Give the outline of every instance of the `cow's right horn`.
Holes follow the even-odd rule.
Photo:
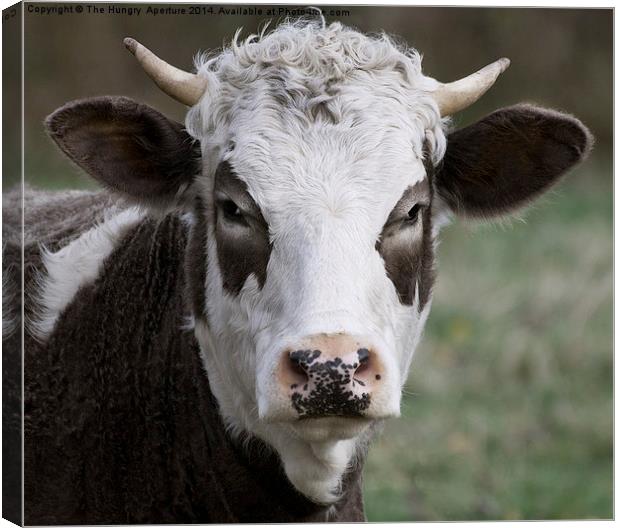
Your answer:
[[[132,38],[124,38],[124,44],[129,51],[134,55],[145,71],[152,79],[162,91],[169,95],[176,100],[188,106],[192,106],[198,102],[206,90],[206,80],[195,74],[188,73],[169,64],[158,57],[147,48]]]
[[[446,116],[451,115],[466,108],[476,102],[495,82],[499,75],[505,71],[510,64],[510,60],[506,58],[501,58],[476,72],[466,77],[450,83],[443,84],[432,94],[439,108],[441,116]]]

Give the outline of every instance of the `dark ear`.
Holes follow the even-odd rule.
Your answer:
[[[446,154],[436,176],[437,191],[455,213],[473,217],[491,217],[510,212],[528,203],[549,188],[571,167],[586,157],[593,143],[592,135],[582,123],[572,116],[526,104],[522,104],[498,110],[470,126],[449,133]]]
[[[46,125],[50,135],[66,155],[107,188],[129,198],[134,202],[165,207],[175,204],[200,170],[200,153],[198,145],[188,134],[180,124],[170,120],[152,108],[124,97],[98,97],[68,103],[57,110],[47,118]]]

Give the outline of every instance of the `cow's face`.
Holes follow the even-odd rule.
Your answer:
[[[229,51],[204,70],[213,89],[192,109],[187,120],[188,131],[202,144],[203,174],[199,188],[199,207],[206,211],[208,250],[206,313],[197,333],[203,347],[207,369],[223,380],[219,400],[240,406],[226,395],[234,384],[247,399],[241,407],[255,410],[250,425],[282,424],[305,440],[355,438],[372,420],[398,415],[401,387],[429,309],[433,276],[433,162],[441,158],[446,143],[436,102],[423,89],[433,84],[420,74],[417,59],[398,52],[391,43],[368,39],[357,43],[358,32],[333,30],[329,38],[363,57],[346,60],[351,64],[337,65],[341,51],[317,47],[316,27],[274,34],[240,52]],[[286,41],[286,33],[291,39],[282,55],[271,56],[274,45]],[[296,57],[282,60],[289,53]]]
[[[228,51],[200,68],[209,88],[187,116],[187,131],[155,111],[124,98],[104,98],[77,102],[60,109],[47,121],[52,134],[64,151],[106,186],[155,210],[177,206],[190,228],[187,252],[188,301],[209,380],[225,420],[235,433],[248,432],[265,440],[280,454],[287,476],[300,491],[317,501],[328,502],[336,498],[338,484],[359,443],[374,421],[399,414],[400,391],[429,311],[434,274],[434,244],[440,221],[449,213],[488,218],[515,209],[550,186],[588,151],[591,136],[579,121],[569,116],[525,105],[500,110],[466,128],[444,136],[438,104],[428,93],[436,82],[421,75],[418,55],[402,53],[386,39],[371,39],[338,26],[328,39],[330,27],[287,27],[277,48],[278,34]],[[360,63],[351,69],[351,56]]]
[[[205,305],[196,311],[196,330],[211,383],[226,416],[278,447],[278,435],[312,444],[354,443],[375,420],[399,414],[401,388],[429,310],[433,276],[433,157],[438,158],[445,143],[438,112],[429,98],[420,97],[417,106],[412,90],[396,94],[393,88],[400,76],[393,73],[358,76],[353,85],[341,83],[336,96],[315,106],[296,89],[297,102],[282,92],[283,72],[278,69],[244,88],[222,92],[194,109],[188,119],[188,127],[202,145],[203,172],[198,189],[198,207],[193,221],[205,224],[194,232],[207,234],[203,260],[207,262]],[[280,448],[289,477],[307,492],[307,469],[296,467],[288,447]],[[236,110],[216,124],[209,121],[221,106]]]

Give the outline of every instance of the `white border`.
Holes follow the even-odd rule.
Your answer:
[[[117,3],[154,3],[170,4],[174,3],[189,4],[207,3],[216,4],[288,4],[298,6],[308,5],[363,6],[381,5],[390,6],[429,6],[446,7],[450,6],[461,7],[496,7],[507,8],[518,7],[537,8],[615,8],[616,3],[611,1],[590,3],[573,1],[547,0],[542,4],[536,3],[532,0],[526,1],[512,0],[509,5],[499,5],[495,2],[488,1],[468,2],[456,0],[449,1],[433,0],[420,0],[413,2],[370,0],[347,1],[311,0],[307,2],[276,2],[265,0],[255,0],[244,2],[236,0],[225,2],[196,2],[176,0],[141,2],[132,2],[128,0],[121,0]],[[535,522],[537,527],[546,528],[561,526],[595,527],[616,525],[613,521],[516,521],[498,522],[482,521],[480,522],[458,522],[459,526],[477,526],[482,524],[490,528],[511,528],[526,522]],[[616,166],[618,147],[618,139],[615,135],[616,113],[615,102],[616,88],[615,81],[616,61],[620,51],[614,32],[614,167]],[[614,209],[614,278],[618,274],[618,247],[615,243],[615,235],[618,231],[619,221]],[[617,307],[616,283],[614,279],[614,350],[616,334],[615,330],[620,323]],[[615,402],[615,389],[614,392],[614,454],[620,429]],[[620,501],[617,491],[616,481],[615,460],[614,455],[614,513],[619,511]],[[5,9],[17,3],[10,0],[0,0],[0,8]],[[619,193],[614,177],[614,205],[618,203]],[[0,519],[0,528],[16,526],[4,519]],[[22,126],[22,183],[23,181],[23,150],[25,130]],[[614,388],[619,366],[617,361],[614,361]],[[427,527],[438,523],[415,523],[415,527]],[[24,18],[22,12],[22,64],[24,49],[23,44],[24,34],[23,30]],[[57,2],[60,3],[111,3],[90,0],[86,2]],[[616,26],[617,14],[614,9],[614,30]],[[22,124],[24,108],[23,91],[22,92]],[[413,523],[397,523],[401,526],[413,525]],[[355,526],[351,524],[342,524],[339,526]],[[24,80],[22,67],[22,90]],[[22,289],[22,311],[23,309],[23,287]],[[23,371],[22,373],[22,391],[23,389]],[[35,3],[52,3],[42,1]],[[382,525],[387,523],[373,523]],[[170,526],[183,526],[181,525],[166,525]]]

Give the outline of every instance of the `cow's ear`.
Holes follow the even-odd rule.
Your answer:
[[[124,97],[99,97],[71,102],[60,108],[47,118],[46,125],[49,133],[65,154],[105,187],[128,198],[133,202],[160,207],[168,207],[179,203],[194,177],[200,170],[200,150],[198,145],[188,134],[182,125],[170,120],[152,108]]]
[[[446,154],[435,178],[438,193],[456,214],[477,218],[492,217],[511,212],[528,203],[549,188],[569,169],[587,156],[594,140],[588,129],[578,120],[572,116],[526,104],[521,104],[496,111],[470,126],[453,132],[448,135]]]

